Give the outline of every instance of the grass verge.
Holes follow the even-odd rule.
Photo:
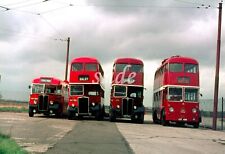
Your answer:
[[[28,152],[27,152],[20,147],[14,140],[10,139],[10,137],[6,135],[4,135],[0,133],[0,154],[28,154]]]
[[[29,110],[24,107],[20,108],[14,107],[0,107],[0,112],[29,112],[27,111]]]

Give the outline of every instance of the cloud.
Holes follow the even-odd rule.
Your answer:
[[[107,98],[109,95],[112,64],[117,57],[136,57],[144,60],[145,66],[145,86],[147,89],[145,92],[147,105],[151,100],[154,72],[160,64],[162,60],[173,55],[181,55],[196,58],[200,64],[202,92],[204,96],[212,98],[214,79],[215,60],[217,31],[217,9],[201,9],[189,8],[199,4],[184,3],[173,0],[161,1],[157,0],[149,1],[134,1],[122,0],[118,1],[88,0],[87,1],[67,8],[41,14],[41,16],[31,14],[17,11],[4,12],[0,16],[1,20],[0,31],[0,73],[2,76],[1,88],[8,91],[25,89],[33,78],[43,75],[55,76],[64,79],[64,73],[67,41],[56,41],[56,40],[71,38],[70,49],[70,59],[81,56],[90,56],[98,58],[102,64],[105,71],[107,83],[106,90]],[[52,2],[48,4],[53,6],[38,5],[36,6],[23,8],[23,10],[41,12],[55,8],[59,6]],[[225,45],[222,41],[221,52],[221,79],[222,80],[225,70],[223,59],[225,55],[224,50]],[[196,3],[207,3],[212,1],[199,1]],[[225,82],[221,81],[222,88]],[[212,4],[217,6],[217,1]]]

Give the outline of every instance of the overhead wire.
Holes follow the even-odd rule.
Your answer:
[[[29,2],[26,0],[22,0],[24,1],[21,1],[17,2],[19,1],[12,3],[7,3],[3,5],[7,6],[11,6],[18,5]]]
[[[56,33],[60,36],[62,37],[62,34],[49,22],[44,16],[40,14],[39,17],[50,27],[52,27],[50,28],[56,32],[54,33]]]
[[[64,36],[42,15],[44,14],[56,11],[61,9],[65,9],[65,8],[74,6],[75,7],[98,7],[98,6],[103,7],[110,7],[127,8],[131,8],[135,7],[135,8],[139,7],[144,8],[157,8],[155,9],[161,8],[163,9],[168,8],[175,9],[173,8],[188,9],[193,9],[200,8],[199,5],[203,7],[204,5],[200,3],[193,2],[182,0],[173,0],[182,3],[192,4],[195,6],[168,6],[150,5],[115,5],[97,4],[77,4],[66,2],[62,2],[58,0],[43,0],[41,1],[35,2],[28,4],[24,4],[25,3],[25,1],[21,1],[16,3],[12,3],[7,5],[0,5],[1,8],[6,9],[3,11],[18,11],[20,12],[32,14],[40,17],[55,33],[61,37],[62,38],[54,38],[53,40],[61,41],[65,41],[62,36]],[[66,4],[65,6],[60,7],[56,8],[41,12],[34,12],[18,9],[21,8],[28,7],[42,4],[48,2],[51,1],[55,3]],[[18,5],[20,6],[10,8],[9,5]],[[21,5],[19,4],[23,4],[25,5]],[[197,5],[199,6],[196,6]]]
[[[47,1],[39,1],[41,2],[36,2],[28,4],[21,5],[16,7],[12,7],[12,9],[16,9],[23,8],[27,7],[34,6],[42,4],[46,2],[49,2]]]

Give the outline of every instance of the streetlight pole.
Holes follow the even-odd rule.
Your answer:
[[[68,37],[67,42],[67,48],[66,61],[65,75],[65,81],[67,81],[68,69],[69,53],[70,39],[70,37]]]
[[[220,54],[221,38],[221,32],[222,16],[222,3],[223,2],[219,3],[219,7],[218,10],[219,8],[218,24],[218,29],[217,44],[216,61],[216,67],[215,78],[214,95],[214,100],[213,117],[213,130],[216,130],[217,128],[217,115],[218,99],[219,83],[219,75],[220,59]]]

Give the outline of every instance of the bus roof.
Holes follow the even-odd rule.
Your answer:
[[[198,64],[197,60],[194,59],[189,57],[177,56],[172,56],[172,57],[165,59],[162,61],[162,65],[166,64],[167,63],[177,63],[175,62],[179,63],[177,62],[187,63]]]
[[[32,83],[36,83],[49,84],[56,85],[60,85],[62,81],[61,80],[54,77],[48,77],[44,76],[42,77],[36,78],[32,80]]]
[[[138,64],[143,65],[143,64],[142,60],[134,58],[119,58],[115,60],[114,63],[115,64]]]
[[[98,60],[96,58],[92,57],[77,57],[79,58],[75,58],[70,62],[73,63],[96,63],[100,64]]]

